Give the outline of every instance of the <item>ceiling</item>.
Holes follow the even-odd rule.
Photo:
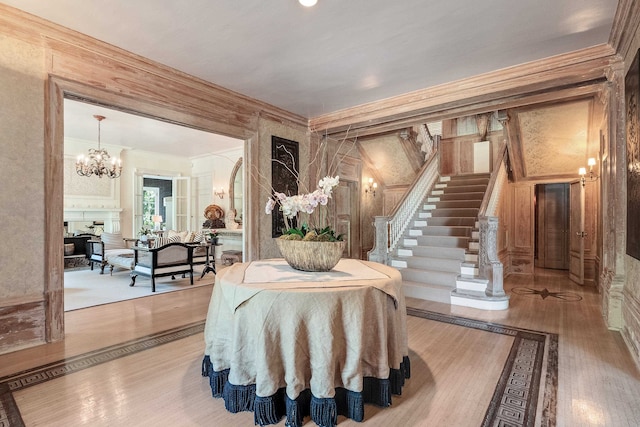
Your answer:
[[[295,0],[217,0],[166,0],[160,3],[151,0],[96,2],[81,0],[0,0],[6,4],[216,84],[308,118],[543,58],[609,42],[617,1],[589,0],[535,0],[523,1],[501,0],[407,0],[392,2],[385,0],[320,0],[313,8],[304,8]],[[223,150],[230,144],[243,144],[231,139],[87,104],[67,102],[65,106],[65,136],[95,143],[97,131],[94,113],[107,116],[102,125],[102,143],[192,157]]]
[[[243,147],[244,141],[202,131],[157,120],[131,114],[101,106],[65,99],[64,104],[64,137],[86,143],[93,148],[97,145],[98,135],[98,121],[92,116],[101,115],[106,118],[100,123],[101,144],[119,146],[125,149],[146,151],[180,157],[192,158],[214,153],[219,153],[230,150]],[[75,155],[80,153],[69,153]]]
[[[617,4],[610,0],[483,0],[401,0],[320,0],[313,8],[305,8],[295,0],[196,0],[134,1],[114,0],[107,3],[82,0],[1,0],[6,4],[216,84],[308,118],[495,70],[608,42]]]

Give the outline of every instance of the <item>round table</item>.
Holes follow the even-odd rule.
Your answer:
[[[209,308],[205,329],[205,354],[202,374],[209,377],[214,397],[224,397],[226,409],[232,412],[253,410],[256,424],[262,425],[278,423],[283,416],[287,416],[287,425],[300,426],[308,414],[318,425],[336,425],[338,413],[361,422],[364,417],[364,402],[387,407],[391,402],[391,394],[400,394],[405,378],[409,378],[409,365],[406,326],[406,309],[400,273],[391,267],[367,261],[344,259],[330,272],[316,273],[293,270],[281,259],[235,264],[218,272]]]

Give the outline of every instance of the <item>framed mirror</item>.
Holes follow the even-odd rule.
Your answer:
[[[230,175],[229,190],[229,208],[236,211],[235,220],[238,224],[242,224],[243,216],[243,158],[239,158],[234,167]]]

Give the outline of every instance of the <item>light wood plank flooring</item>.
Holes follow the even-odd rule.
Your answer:
[[[101,354],[115,346],[187,325],[194,327],[185,337],[116,357],[105,362],[16,391],[11,394],[26,426],[107,426],[120,425],[143,426],[253,426],[253,413],[228,414],[221,399],[212,399],[207,381],[199,375],[204,336],[197,329],[205,318],[212,286],[197,288],[66,313],[67,340],[0,356],[0,378],[79,355]],[[600,297],[593,289],[577,286],[568,280],[565,273],[540,269],[534,277],[509,277],[504,287],[511,296],[510,310],[502,312],[487,312],[410,299],[406,303],[413,308],[558,335],[558,376],[556,413],[536,418],[560,426],[640,426],[640,374],[627,350],[619,333],[607,330],[600,314]],[[408,316],[408,327],[412,371],[401,396],[394,396],[392,407],[383,409],[366,405],[364,424],[374,426],[480,426],[512,345],[514,337]],[[350,426],[363,424],[339,417],[339,426]],[[315,425],[306,418],[307,425]]]

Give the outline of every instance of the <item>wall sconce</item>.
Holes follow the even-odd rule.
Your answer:
[[[369,194],[370,193],[374,198],[375,196],[377,187],[377,183],[374,182],[373,178],[369,178],[367,185],[366,184],[364,188],[365,194]]]
[[[594,158],[589,158],[588,160],[588,164],[589,168],[588,177],[586,176],[587,174],[586,168],[583,167],[579,168],[579,173],[582,186],[584,187],[586,183],[586,181],[592,182],[597,180],[598,176],[594,174],[593,170],[593,166],[597,165],[596,164],[596,159]]]
[[[224,188],[221,187],[219,190],[215,190],[214,188],[214,194],[220,198],[221,199],[225,198],[224,197],[225,191],[224,193]]]

